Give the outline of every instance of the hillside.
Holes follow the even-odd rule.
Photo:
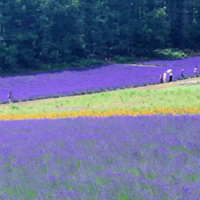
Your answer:
[[[0,0],[0,200],[200,200],[200,89],[200,4],[198,0],[61,0]]]
[[[102,95],[107,94],[105,95],[111,96],[112,94],[119,93],[122,91],[127,91],[132,90],[130,91],[145,90],[157,90],[164,89],[168,90],[175,89],[175,90],[182,89],[187,89],[189,88],[184,86],[189,86],[190,86],[190,90],[192,88],[198,89],[198,84],[195,86],[194,86],[196,82],[200,81],[200,78],[190,78],[192,79],[187,79],[169,83],[165,83],[161,84],[151,85],[134,88],[120,90],[111,92],[107,91],[108,92],[102,92]],[[43,103],[47,104],[53,101],[60,101],[64,100],[71,101],[75,101],[81,97],[90,99],[91,98],[94,96],[99,97],[97,96],[102,96],[98,94],[86,94],[84,95],[80,95],[69,97],[65,97],[53,98],[49,99],[37,100],[22,102],[15,102],[11,104],[22,107],[23,107],[27,105],[32,105],[36,104],[36,107],[39,103]],[[2,104],[1,106],[0,104],[0,108],[4,108],[8,106],[8,104]],[[191,84],[191,85],[188,84],[192,83]],[[184,84],[185,82],[185,85]]]
[[[98,94],[93,94],[80,96],[70,97],[65,97],[53,99],[39,100],[34,101],[17,103],[13,103],[8,105],[0,105],[0,111],[1,115],[13,114],[15,115],[22,114],[37,115],[54,114],[61,114],[67,111],[78,114],[82,112],[86,113],[92,111],[98,112],[99,111],[105,111],[107,112],[116,110],[140,110],[138,111],[146,110],[150,110],[161,109],[161,113],[163,108],[168,109],[170,114],[170,109],[176,109],[191,108],[194,110],[191,112],[197,112],[200,108],[200,96],[197,94],[200,89],[200,85],[195,85],[191,86],[181,85],[184,83],[191,83],[196,81],[200,81],[200,78],[194,78],[175,82],[143,87],[132,89],[127,89],[109,92],[105,92]]]

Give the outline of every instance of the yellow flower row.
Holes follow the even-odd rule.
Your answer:
[[[196,114],[200,114],[200,108],[197,108],[189,107],[187,108],[182,108],[178,109],[170,108],[164,108],[144,109],[136,109],[132,110],[128,109],[121,109],[95,110],[90,110],[72,111],[68,111],[57,113],[51,113],[31,114],[4,114],[0,115],[0,120],[14,120],[35,119],[49,119],[66,118],[87,117],[99,117],[120,116],[126,115],[130,116],[149,115],[155,115],[159,114],[164,115],[168,114],[177,115]]]

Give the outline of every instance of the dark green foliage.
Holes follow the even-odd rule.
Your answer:
[[[165,58],[170,59],[179,59],[187,57],[187,55],[182,51],[178,49],[164,49],[162,50],[161,49],[153,51],[155,52],[155,56],[158,58],[163,59],[167,59]]]
[[[23,100],[19,100],[22,102],[29,101],[26,99],[21,99]]]
[[[105,65],[106,63],[104,61],[95,59],[81,59],[78,63],[77,61],[78,65],[77,63],[76,67],[84,67],[98,65]]]
[[[87,91],[87,94],[92,94],[94,92],[92,91]],[[78,94],[77,93],[77,95],[78,95]]]
[[[26,199],[35,199],[37,196],[36,192],[31,190],[29,191],[27,191],[26,194]]]
[[[6,104],[10,102],[7,101],[4,101],[0,102],[0,104]]]
[[[43,99],[45,98],[41,96],[38,96],[36,99],[38,100]]]
[[[119,63],[131,63],[141,59],[153,58],[172,59],[185,57],[187,54],[195,56],[200,50],[200,7],[198,1],[164,0],[159,1],[151,0],[128,0],[124,1],[116,0],[104,0],[100,1],[90,0],[74,0],[70,1],[40,0],[0,0],[0,73],[17,73],[33,71],[43,71],[55,69],[63,69],[105,64],[104,59],[107,58]]]
[[[80,92],[80,95],[84,95],[85,93],[84,92]]]
[[[18,110],[19,108],[19,106],[15,105],[9,105],[9,109]]]
[[[126,57],[118,56],[114,56],[113,58],[113,62],[118,63],[128,63],[126,64],[130,63],[135,62],[135,58],[133,57]]]
[[[37,100],[35,98],[28,98],[28,102],[29,101]]]
[[[53,98],[59,98],[61,96],[57,95],[54,95]]]
[[[53,98],[53,96],[51,95],[47,95],[49,96],[45,96],[45,99]]]
[[[12,102],[19,102],[19,100],[15,99],[13,99]]]
[[[74,95],[79,95],[79,92],[74,92]]]

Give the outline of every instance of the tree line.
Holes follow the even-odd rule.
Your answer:
[[[44,66],[64,64],[69,63],[82,58],[86,58],[93,55],[99,57],[112,57],[118,55],[122,56],[149,57],[153,57],[155,52],[163,49],[174,48],[184,50],[189,48],[197,52],[200,48],[200,4],[199,0],[8,0],[0,0],[0,66],[2,70],[25,69],[35,69]]]

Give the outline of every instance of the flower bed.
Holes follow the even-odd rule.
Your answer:
[[[114,199],[200,199],[199,151],[200,116],[157,116],[125,117],[120,117],[98,118],[99,119],[87,118],[47,120],[13,121],[6,122],[0,121],[1,132],[0,149],[0,198],[13,200],[16,199],[69,199],[73,200],[88,199],[99,199],[103,200]]]
[[[100,92],[110,90],[116,90],[122,88],[128,88],[158,83],[160,74],[169,69],[173,69],[174,79],[175,80],[181,77],[180,76],[182,66],[177,65],[173,64],[162,67],[149,67],[135,66],[119,64],[111,64],[113,65],[104,66],[97,68],[73,71],[74,70],[68,70],[59,72],[51,73],[46,73],[34,75],[22,76],[16,76],[12,77],[0,78],[0,103],[7,103],[7,95],[9,91],[12,91],[15,101],[24,100],[22,101],[29,100],[47,98],[57,97],[62,96],[70,96],[74,95]],[[186,77],[193,75],[193,65],[189,65],[189,60],[184,67]]]

